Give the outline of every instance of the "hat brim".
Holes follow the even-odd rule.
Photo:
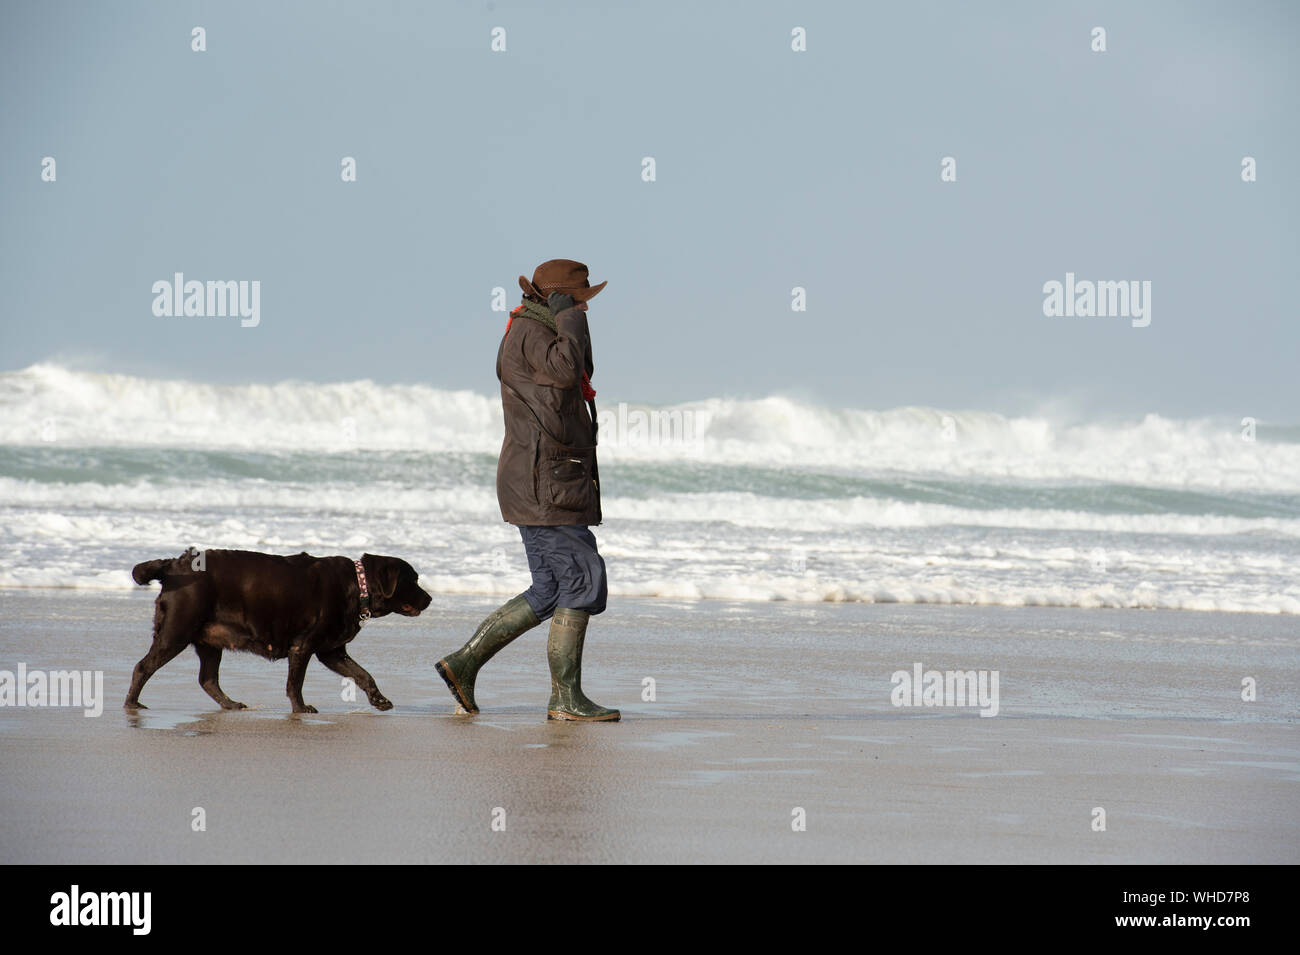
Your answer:
[[[576,302],[584,302],[589,300],[597,294],[607,285],[606,281],[594,286],[575,288],[560,288],[549,290],[553,292],[562,292],[573,297]],[[524,293],[539,298],[544,302],[548,299],[549,293],[541,290],[524,276],[519,275],[519,285]]]
[[[569,294],[578,302],[585,302],[592,298],[604,288],[607,282],[603,282],[597,285],[588,287],[570,290],[562,290]]]

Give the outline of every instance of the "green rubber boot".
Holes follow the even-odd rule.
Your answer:
[[[549,632],[547,656],[552,678],[552,690],[547,713],[548,720],[599,721],[617,721],[622,717],[619,710],[599,706],[584,695],[580,686],[582,653],[589,616],[587,612],[559,607],[555,612]]]
[[[463,647],[438,662],[436,668],[461,707],[469,714],[476,714],[480,711],[474,700],[474,687],[478,671],[494,655],[517,637],[541,622],[523,596],[519,594],[484,618],[474,634]]]

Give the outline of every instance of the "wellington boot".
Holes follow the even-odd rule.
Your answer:
[[[582,721],[618,721],[621,717],[620,711],[600,706],[586,697],[581,690],[581,661],[586,631],[590,615],[583,611],[561,608],[556,610],[550,627],[547,652],[552,680],[552,691],[548,707],[547,719]]]
[[[475,682],[479,669],[494,655],[521,634],[537,625],[541,622],[521,594],[493,611],[479,626],[474,634],[463,647],[438,662],[436,668],[461,707],[469,714],[479,713],[474,697]]]

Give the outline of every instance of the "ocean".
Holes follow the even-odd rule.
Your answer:
[[[609,569],[611,595],[683,600],[838,601],[1300,613],[1300,427],[1228,420],[1158,417],[1093,422],[916,407],[881,410],[832,408],[781,397],[742,400],[721,397],[655,408],[602,397],[600,462],[605,523],[595,530]],[[519,533],[500,519],[493,481],[502,428],[497,395],[370,382],[219,385],[86,372],[41,364],[0,374],[0,588],[56,587],[128,591],[132,564],[192,547],[328,554],[386,553],[410,560],[431,592],[510,596],[528,585]]]

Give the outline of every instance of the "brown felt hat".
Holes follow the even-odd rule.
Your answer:
[[[524,293],[535,296],[545,302],[552,292],[561,292],[572,296],[576,302],[586,302],[603,289],[607,283],[606,281],[592,287],[588,280],[588,269],[583,263],[565,259],[554,259],[543,263],[536,268],[531,282],[522,275],[519,276],[519,284]]]

